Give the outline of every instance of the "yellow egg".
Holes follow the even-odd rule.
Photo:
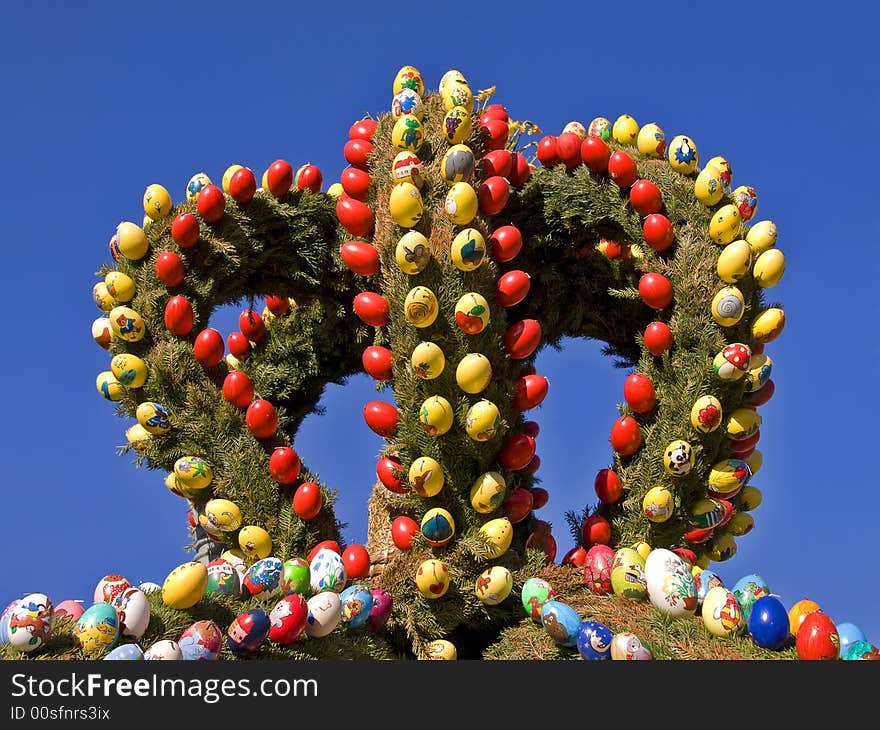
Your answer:
[[[643,560],[647,560],[648,556],[652,550],[651,546],[645,542],[637,542],[631,548],[641,556]]]
[[[778,236],[778,232],[776,224],[770,220],[763,220],[751,225],[746,233],[745,238],[752,248],[754,254],[757,255],[775,246]]]
[[[423,144],[424,138],[424,131],[421,123],[418,118],[409,114],[405,114],[397,119],[392,130],[392,142],[395,148],[402,151],[406,151],[417,153]]]
[[[497,605],[509,596],[513,587],[513,576],[507,568],[500,566],[492,566],[477,577],[475,585],[475,594],[485,605]]]
[[[448,432],[454,421],[454,412],[448,400],[440,396],[435,395],[424,400],[420,407],[419,414],[419,420],[424,431],[430,436],[439,436]]]
[[[748,408],[737,408],[731,414],[726,423],[726,432],[728,437],[734,440],[740,440],[745,439],[751,436],[760,428],[762,421],[760,414],[753,410]]]
[[[713,369],[720,379],[734,381],[738,380],[744,376],[746,371],[726,358],[723,351],[716,354],[713,360]]]
[[[678,477],[684,476],[690,472],[694,463],[694,456],[692,446],[684,440],[678,439],[669,443],[664,450],[663,457],[664,467],[667,472],[673,476]]]
[[[656,486],[647,491],[643,499],[642,506],[643,511],[647,518],[652,522],[659,523],[668,520],[672,515],[674,508],[674,497],[670,490],[664,487]]]
[[[420,159],[414,153],[407,151],[401,151],[396,155],[391,168],[391,178],[394,183],[408,182],[420,188],[424,185],[424,166]]]
[[[134,223],[126,221],[119,224],[116,230],[116,240],[119,251],[121,255],[130,260],[138,260],[144,257],[148,251],[149,245],[145,232],[141,227]]]
[[[770,308],[761,312],[755,319],[752,324],[752,332],[755,342],[760,343],[768,343],[774,340],[782,331],[785,325],[785,314],[783,310],[779,308]]]
[[[752,454],[748,456],[745,460],[752,475],[756,474],[762,466],[763,462],[763,456],[760,450],[756,449]]]
[[[129,342],[136,342],[142,339],[146,332],[145,324],[141,316],[131,308],[123,306],[116,306],[110,311],[108,316],[113,333],[119,339]]]
[[[742,232],[742,219],[738,209],[732,203],[724,206],[714,213],[710,221],[709,234],[712,240],[717,244],[722,245],[730,243],[738,238]]]
[[[483,331],[490,321],[490,312],[487,300],[481,294],[470,292],[462,296],[458,301],[455,308],[455,320],[462,331],[468,334],[476,334]]]
[[[404,313],[408,322],[414,326],[420,328],[428,327],[436,320],[439,310],[439,304],[433,291],[423,286],[417,286],[410,290],[405,298]]]
[[[723,494],[727,494],[738,491],[751,478],[752,473],[746,462],[734,458],[717,461],[711,468],[708,480],[709,484],[713,491]]]
[[[192,490],[200,490],[209,486],[213,478],[213,469],[203,458],[196,456],[185,456],[180,458],[175,462],[174,469],[174,474],[178,481],[185,489]]]
[[[745,309],[744,297],[739,289],[733,286],[726,286],[717,292],[712,301],[711,306],[712,315],[714,319],[719,325],[727,327],[737,324],[742,317]]]
[[[644,574],[645,558],[632,548],[622,547],[615,552],[611,568],[611,583],[614,594],[623,596],[632,600],[641,600],[646,597],[647,591]]]
[[[650,123],[643,126],[639,131],[637,137],[637,145],[639,152],[649,157],[659,158],[664,156],[666,149],[665,134],[661,127],[655,123]]]
[[[745,512],[735,512],[732,516],[726,526],[728,532],[735,537],[743,536],[749,533],[754,527],[754,518],[749,514]]]
[[[463,271],[472,271],[480,267],[488,257],[488,250],[484,238],[480,232],[473,228],[465,228],[457,234],[453,240],[450,251],[452,261],[456,268]]]
[[[224,172],[221,183],[221,187],[226,194],[229,194],[229,187],[232,176],[239,170],[243,168],[243,166],[238,164],[231,164]],[[263,186],[266,190],[265,177],[265,172],[264,175]]]
[[[240,566],[247,566],[251,559],[239,548],[231,548],[221,553],[220,558],[231,564],[233,567]]]
[[[468,82],[464,76],[460,71],[454,69],[450,69],[443,74],[439,83],[438,92],[442,94],[447,86],[458,85],[468,86]]]
[[[719,277],[727,283],[736,283],[748,273],[752,259],[752,250],[749,244],[742,238],[726,245],[719,256],[716,267]]]
[[[207,531],[215,533],[222,532],[231,532],[236,530],[241,526],[242,516],[240,508],[231,500],[216,498],[210,500],[205,504],[203,513],[199,515],[199,524]]]
[[[191,490],[186,488],[177,480],[176,476],[172,471],[165,476],[164,484],[171,492],[177,496],[191,500],[195,498],[198,490]]]
[[[473,176],[475,165],[475,159],[472,150],[464,144],[458,144],[449,148],[442,158],[440,170],[442,179],[449,185],[468,181]]]
[[[94,285],[92,294],[93,300],[100,310],[106,312],[110,312],[117,304],[116,300],[109,292],[105,282],[99,282]]]
[[[427,543],[433,547],[442,547],[448,544],[452,540],[455,533],[455,523],[453,517],[446,509],[435,507],[428,510],[423,516],[420,527],[422,535]]]
[[[743,221],[750,221],[756,212],[758,203],[757,194],[751,186],[742,185],[735,188],[732,194],[733,202],[737,207],[743,220]]]
[[[329,196],[332,198],[337,199],[341,198],[345,191],[341,183],[337,182],[332,184],[328,187],[327,194]]]
[[[448,568],[445,563],[437,559],[428,559],[420,564],[415,577],[416,586],[423,597],[430,599],[437,599],[441,597],[447,592],[450,582],[450,576]]]
[[[692,426],[699,431],[703,433],[709,433],[717,429],[721,422],[723,414],[721,402],[715,396],[708,395],[699,397],[693,404],[690,417]]]
[[[445,356],[441,348],[433,342],[422,342],[414,348],[411,357],[411,363],[414,371],[418,377],[427,380],[432,380],[439,376],[443,371],[445,367]]]
[[[412,464],[409,470],[409,481],[414,492],[424,498],[433,497],[442,490],[444,483],[444,475],[441,465],[434,458],[422,456],[416,459]]]
[[[389,207],[391,216],[395,223],[401,227],[410,228],[417,224],[423,215],[423,203],[421,195],[417,187],[410,182],[402,182],[394,185],[390,194]]]
[[[571,121],[564,126],[562,133],[572,133],[579,137],[583,141],[587,135],[587,131],[583,124],[577,121]]]
[[[488,514],[500,507],[505,496],[506,482],[501,473],[492,471],[484,473],[475,480],[470,489],[470,499],[471,505],[476,512],[483,514]]]
[[[746,512],[756,509],[762,502],[762,493],[760,489],[751,485],[746,485],[737,496],[737,505],[740,510]]]
[[[166,606],[181,610],[191,608],[204,596],[208,581],[207,566],[203,563],[194,561],[185,563],[175,568],[165,579],[162,589],[162,599]]]
[[[773,363],[772,359],[764,353],[758,353],[750,357],[747,371],[745,375],[746,379],[746,392],[752,392],[756,391],[765,385],[771,374]]]
[[[722,182],[726,191],[730,190],[732,178],[732,170],[730,164],[727,159],[722,156],[715,156],[707,162],[706,167],[714,166],[718,168],[721,174]]]
[[[710,559],[716,562],[726,561],[736,555],[737,547],[733,536],[726,532],[721,534],[714,536],[709,543],[707,549],[707,553]]]
[[[99,393],[106,399],[112,401],[120,401],[124,394],[125,389],[118,381],[114,374],[110,371],[104,371],[99,373],[96,379],[96,387]]]
[[[698,162],[698,153],[697,148],[693,141],[688,137],[684,135],[677,135],[670,143],[667,152],[667,160],[674,171],[684,174],[690,174],[697,168]]]
[[[239,533],[238,538],[239,545],[241,549],[250,560],[256,560],[268,557],[272,554],[272,542],[268,533],[264,528],[253,525],[249,525],[242,528]]]
[[[487,400],[481,400],[469,408],[466,415],[466,432],[471,439],[482,442],[490,440],[495,437],[502,424],[500,412],[495,404]]]
[[[404,89],[410,89],[420,96],[424,96],[425,87],[422,75],[416,68],[410,65],[405,65],[399,69],[394,78],[392,90],[394,96]]]
[[[717,166],[709,165],[698,174],[694,184],[694,192],[695,196],[701,203],[707,207],[715,205],[722,199],[725,191],[721,175],[721,171]]]
[[[478,353],[469,353],[459,363],[456,370],[456,380],[460,388],[466,393],[475,394],[482,392],[490,384],[492,377],[492,370],[491,363],[485,355]]]
[[[775,248],[771,248],[759,254],[755,262],[753,270],[753,276],[757,285],[763,288],[769,288],[774,286],[779,283],[785,271],[785,258],[783,252],[779,249]]]
[[[459,106],[455,106],[445,114],[443,122],[443,128],[444,134],[448,142],[453,145],[462,143],[470,137],[472,130],[472,125],[470,113],[463,107]]]
[[[612,127],[612,136],[615,141],[621,144],[632,145],[636,144],[639,132],[639,125],[631,115],[623,114],[616,119]]]
[[[513,526],[507,517],[501,517],[489,521],[482,525],[479,531],[479,536],[487,543],[486,548],[486,555],[490,558],[497,558],[504,554],[510,547],[512,543],[513,533]]]
[[[261,187],[260,189],[264,190],[268,190],[268,169],[262,173],[261,180]]]
[[[444,209],[446,214],[450,220],[459,225],[468,225],[476,215],[478,207],[478,199],[474,188],[466,182],[456,182],[450,188],[445,198]]]
[[[400,270],[405,274],[414,275],[424,270],[431,258],[429,243],[424,235],[416,231],[409,231],[401,237],[396,246],[395,253],[395,260]]]
[[[228,352],[224,359],[228,368],[231,370],[239,370],[241,367],[241,361],[233,355]],[[264,321],[265,323],[265,316]]]
[[[441,99],[446,112],[456,107],[461,107],[469,114],[473,112],[474,108],[474,99],[473,94],[468,84],[454,83],[446,86],[441,94]]]
[[[145,445],[151,437],[151,434],[144,429],[140,424],[134,424],[127,429],[125,433],[127,441],[133,447],[138,448]]]
[[[143,196],[143,205],[146,215],[153,220],[157,220],[168,215],[172,207],[172,200],[170,194],[166,188],[158,184],[152,184],[147,187]]]
[[[134,296],[136,288],[135,283],[128,275],[118,271],[109,271],[105,277],[105,283],[109,294],[118,302],[129,302]]]
[[[742,610],[734,594],[724,586],[713,586],[706,594],[703,599],[701,613],[702,620],[709,633],[715,636],[722,637],[739,635],[745,629],[745,624]]]
[[[160,435],[168,432],[171,427],[168,410],[162,404],[151,402],[141,402],[136,409],[136,417],[139,423],[151,434]]]
[[[213,184],[209,176],[203,172],[200,172],[193,175],[188,182],[186,186],[186,199],[191,200],[196,198],[201,189],[208,185]]]
[[[424,649],[424,654],[418,659],[427,660],[457,660],[457,650],[454,644],[447,640],[439,639],[426,643]]]
[[[146,363],[140,358],[131,354],[123,353],[113,357],[111,361],[111,370],[113,374],[122,385],[128,388],[140,388],[146,382],[148,373]]]

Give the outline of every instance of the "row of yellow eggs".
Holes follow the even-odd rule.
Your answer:
[[[476,292],[467,292],[458,299],[455,308],[455,320],[459,327],[467,334],[477,334],[483,331],[489,323],[491,315],[488,301],[480,294]],[[433,291],[426,286],[416,286],[407,293],[404,302],[404,314],[407,321],[417,328],[426,328],[434,323],[439,313],[439,302]]]
[[[405,228],[412,228],[421,220],[424,209],[422,197],[417,186],[409,182],[400,182],[393,186],[389,199],[389,211],[394,222],[398,225]],[[478,200],[476,192],[469,183],[457,182],[450,187],[444,202],[444,211],[448,218],[453,222],[460,225],[467,225],[475,218],[478,208]]]
[[[719,325],[727,327],[737,324],[743,316],[745,309],[744,297],[739,289],[733,286],[727,286],[718,291],[711,302],[711,310],[713,318]],[[776,338],[783,330],[785,323],[785,313],[781,308],[773,307],[762,311],[753,321],[751,329],[753,338],[756,343],[766,344]],[[749,371],[755,367],[750,364]]]
[[[468,409],[465,418],[465,431],[471,439],[482,442],[491,440],[497,435],[504,423],[497,405],[485,399],[479,401]],[[447,399],[437,394],[424,400],[419,409],[419,422],[425,432],[432,436],[442,436],[450,430],[454,421],[454,412],[451,405]]]
[[[474,108],[474,97],[466,79],[459,71],[453,69],[446,72],[440,80],[438,91],[444,106],[448,110],[456,106],[465,107],[470,114]],[[426,87],[421,73],[414,67],[410,65],[404,65],[395,75],[392,87],[392,92],[395,96],[407,88],[423,98]]]
[[[747,239],[739,239],[725,245],[717,261],[716,268],[719,277],[726,283],[736,283],[746,275],[751,268],[755,283],[764,288],[774,287],[782,278],[785,268],[785,258],[783,252],[776,248],[767,248],[758,254]],[[759,236],[755,235],[752,240],[759,240]],[[757,225],[746,234],[750,235]],[[767,241],[766,237],[760,240]]]
[[[470,394],[477,394],[486,389],[491,381],[493,373],[491,363],[487,357],[480,353],[469,353],[461,359],[456,369],[456,382],[462,390]],[[414,348],[411,357],[411,364],[416,375],[421,379],[430,380],[437,378],[445,368],[445,355],[440,347],[432,342],[422,342]]]

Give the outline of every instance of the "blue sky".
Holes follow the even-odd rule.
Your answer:
[[[836,621],[857,623],[874,643],[880,642],[880,582],[874,533],[880,517],[876,456],[878,342],[876,173],[879,64],[870,53],[877,12],[862,4],[851,14],[846,2],[791,16],[766,4],[748,16],[728,5],[701,12],[645,4],[505,7],[504,13],[466,12],[394,5],[268,3],[246,6],[231,4],[56,4],[6,9],[0,35],[2,174],[0,178],[4,347],[0,361],[5,549],[0,605],[27,591],[90,601],[94,584],[108,572],[159,582],[186,557],[186,504],[165,490],[162,473],[137,468],[114,452],[128,426],[95,391],[94,378],[110,361],[91,339],[93,273],[106,258],[106,244],[118,221],[142,218],[141,197],[148,183],[162,182],[178,201],[191,174],[205,170],[217,183],[228,164],[239,162],[260,171],[277,158],[320,166],[327,187],[345,167],[342,148],[353,120],[389,109],[393,76],[404,63],[417,66],[432,90],[450,67],[461,70],[476,90],[492,86],[514,118],[532,120],[549,133],[559,133],[566,122],[626,114],[694,138],[703,160],[722,154],[732,162],[734,184],[751,184],[759,194],[758,218],[776,221],[788,272],[768,298],[784,306],[788,320],[784,334],[769,346],[777,395],[761,410],[764,466],[752,482],[765,492],[753,532],[739,541],[738,555],[716,568],[729,587],[746,573],[760,573],[788,607],[805,596],[814,600]],[[540,475],[552,498],[539,515],[553,523],[561,557],[572,544],[563,514],[595,501],[593,477],[611,458],[608,434],[626,375],[601,358],[597,342],[568,342],[564,352],[543,351],[536,365],[551,381],[550,395],[538,411]],[[341,492],[337,510],[353,543],[365,539],[366,507],[381,441],[362,423],[362,406],[375,396],[370,378],[360,376],[325,393],[326,417],[308,417],[295,445],[310,465]],[[233,320],[219,317],[217,326],[226,335]]]

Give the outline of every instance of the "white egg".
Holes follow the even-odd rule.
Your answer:
[[[178,642],[170,640],[160,640],[151,645],[144,653],[144,660],[182,660],[183,656]]]
[[[310,564],[310,586],[313,592],[330,591],[341,592],[345,586],[346,578],[345,566],[340,555],[329,548],[321,548],[314,557]]]
[[[29,652],[38,649],[50,636],[54,619],[53,604],[46,594],[38,593],[32,593],[15,602],[9,617],[8,630],[8,640],[11,645],[20,651]]]
[[[645,563],[644,575],[646,580],[648,596],[652,604],[661,611],[672,616],[694,615],[697,605],[697,591],[693,576],[683,559],[671,551],[663,548],[658,548],[651,551]]]
[[[308,615],[305,631],[308,636],[317,638],[325,636],[332,632],[339,622],[341,618],[342,609],[340,597],[335,591],[323,591],[310,598],[307,603]]]
[[[150,607],[144,592],[137,588],[128,588],[115,598],[112,604],[117,611],[121,633],[125,636],[130,636],[138,639],[142,637],[148,627],[150,618]]]

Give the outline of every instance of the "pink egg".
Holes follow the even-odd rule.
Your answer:
[[[595,544],[588,550],[584,564],[584,578],[589,590],[599,595],[606,595],[612,593],[611,572],[615,551],[607,545],[601,544]]]
[[[393,604],[393,599],[390,593],[384,590],[378,589],[372,589],[371,593],[373,597],[373,605],[365,624],[370,631],[376,632],[382,629],[390,616]]]
[[[58,604],[53,611],[56,619],[66,617],[73,621],[77,621],[81,617],[85,610],[82,600],[66,599]]]

